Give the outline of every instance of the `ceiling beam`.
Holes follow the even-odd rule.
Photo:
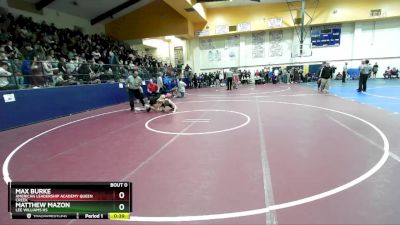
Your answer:
[[[97,24],[103,20],[108,18],[129,7],[141,1],[142,0],[129,0],[124,3],[115,7],[104,13],[92,19],[91,20],[91,25]]]
[[[191,4],[191,1],[185,0],[164,0],[165,4],[166,3],[172,8],[186,18],[193,23],[206,22],[206,13],[203,7],[199,4],[195,6]],[[201,11],[203,12],[198,12]]]
[[[230,1],[228,0],[198,0],[195,2],[200,3],[215,2],[226,1]]]
[[[35,4],[35,6],[36,10],[41,10],[56,0],[41,0]]]

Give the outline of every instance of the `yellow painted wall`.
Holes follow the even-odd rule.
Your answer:
[[[205,10],[201,4],[198,4],[192,5],[190,1],[186,0],[162,0],[166,3],[187,19],[192,22],[205,22],[206,20],[206,14]],[[191,12],[187,12],[186,9],[191,8],[193,7],[194,11]]]
[[[106,33],[117,40],[126,40],[143,38],[154,37],[158,37],[170,35],[188,35],[189,31],[194,29],[190,29],[188,20],[177,12],[162,0],[157,0],[145,6],[126,15],[107,24],[106,25]]]
[[[250,22],[252,31],[267,29],[267,21],[271,18],[283,18],[283,28],[288,28],[293,26],[292,18],[290,14],[289,9],[286,3],[279,3],[275,4],[263,4],[241,7],[217,8],[213,8],[207,9],[207,20],[208,22],[203,29],[208,28],[210,35],[215,35],[215,25],[236,25],[245,22]],[[400,17],[400,0],[321,0],[316,10],[313,22],[312,24],[342,23],[344,22],[368,20],[377,18],[371,18],[369,15],[371,9],[382,9],[382,13],[386,15],[380,18]],[[312,1],[308,0],[306,10],[310,15],[313,12]],[[332,13],[337,8],[337,13]],[[196,26],[196,30],[202,27]]]
[[[273,18],[283,18],[283,28],[288,28],[293,27],[293,22],[286,3],[266,4],[225,8],[211,8],[207,9],[207,23],[197,23],[193,24],[162,0],[155,0],[154,2],[147,5],[110,23],[106,24],[106,33],[119,40],[125,40],[172,35],[188,38],[192,38],[194,31],[198,31],[208,29],[210,35],[215,35],[215,25],[236,25],[240,23],[247,22],[251,22],[251,31],[267,30],[267,20]],[[335,23],[342,23],[354,21],[400,17],[400,0],[320,0],[312,25]],[[384,15],[379,18],[371,18],[369,14],[371,9],[382,9]],[[307,0],[307,13],[313,14],[313,7],[312,0]],[[338,12],[333,13],[334,9]],[[236,33],[231,31],[229,34]]]

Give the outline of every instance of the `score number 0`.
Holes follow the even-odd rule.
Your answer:
[[[120,199],[124,199],[125,195],[125,193],[123,192],[119,192],[118,196]],[[122,211],[125,209],[125,205],[122,203],[120,204],[119,205],[119,210]]]

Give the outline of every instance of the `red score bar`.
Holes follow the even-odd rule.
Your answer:
[[[97,201],[101,200],[102,201],[106,201],[125,200],[125,201],[129,200],[129,192],[125,189],[103,190],[81,190],[77,189],[73,190],[63,189],[65,190],[59,189],[61,190],[53,190],[51,194],[36,194],[32,195],[27,199],[30,201]]]

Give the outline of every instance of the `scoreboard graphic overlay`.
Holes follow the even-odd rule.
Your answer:
[[[8,187],[9,193],[8,197],[9,203],[8,211],[10,212],[12,219],[111,219],[119,220],[128,219],[132,210],[132,182],[11,182]]]

